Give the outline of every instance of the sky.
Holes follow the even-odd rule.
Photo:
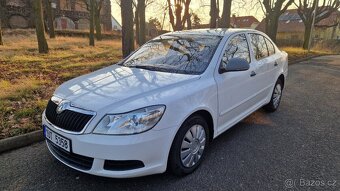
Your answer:
[[[264,14],[257,0],[254,1],[250,0],[232,0],[232,9],[231,13],[237,16],[251,16],[249,15],[256,17],[260,22],[264,18]],[[150,17],[156,17],[161,23],[164,21],[164,30],[171,30],[169,22],[168,15],[167,13],[164,19],[164,7],[166,6],[166,0],[150,0],[154,2],[146,7],[146,20],[148,21]],[[190,5],[191,11],[197,14],[201,20],[203,24],[208,24],[210,18],[209,14],[210,8],[210,0],[192,0]],[[121,16],[120,7],[116,2],[120,0],[111,0],[111,7],[112,15],[116,18],[119,23],[121,23]],[[223,0],[219,0],[220,6],[220,11],[223,7]],[[221,16],[221,10],[220,13]]]

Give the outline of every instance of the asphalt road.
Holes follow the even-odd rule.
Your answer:
[[[98,177],[78,172],[63,165],[52,157],[43,142],[9,152],[0,155],[0,190],[158,190],[278,190],[288,190],[287,187],[293,186],[293,190],[340,190],[340,56],[327,56],[296,64],[290,66],[289,77],[284,91],[284,95],[279,110],[271,115],[259,110],[217,138],[212,144],[205,160],[199,169],[190,175],[180,178],[167,173],[132,179],[114,179]]]

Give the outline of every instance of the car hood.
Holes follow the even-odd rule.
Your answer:
[[[192,75],[169,73],[145,70],[145,69],[130,68],[116,65],[113,65],[86,75],[81,76],[64,83],[55,91],[54,95],[55,95],[63,99],[69,100],[74,106],[94,111],[98,111],[115,104],[116,108],[119,103],[125,103],[148,96],[185,84],[191,81],[199,79],[199,75]],[[147,103],[151,105],[160,103]]]

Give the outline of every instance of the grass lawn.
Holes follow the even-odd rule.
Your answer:
[[[308,53],[308,51],[298,47],[280,47],[280,49],[288,53],[288,58],[289,62],[290,62],[294,60],[299,60],[299,59],[311,56],[318,56],[332,54],[337,54],[330,50],[314,50],[314,49],[309,52],[311,53]]]
[[[38,54],[36,39],[34,35],[17,34],[4,36],[5,45],[0,47],[0,139],[30,132],[41,128],[41,115],[48,101],[56,87],[65,81],[72,78],[95,70],[117,62],[121,59],[121,44],[119,40],[105,40],[100,42],[96,42],[96,47],[88,47],[88,38],[64,37],[59,37],[48,41],[50,49],[50,54]],[[289,60],[302,58],[307,56],[307,52],[299,48],[285,47],[282,49],[289,53]],[[316,55],[329,54],[329,52],[313,51],[312,54]]]
[[[96,47],[89,47],[87,38],[63,37],[59,37],[48,41],[50,49],[50,54],[38,54],[35,36],[19,35],[14,36],[10,35],[4,37],[5,46],[0,46],[0,139],[26,133],[35,130],[40,129],[41,123],[41,115],[49,99],[57,86],[63,82],[74,77],[93,71],[117,62],[121,59],[121,42],[118,40],[105,40],[100,42],[96,42]]]

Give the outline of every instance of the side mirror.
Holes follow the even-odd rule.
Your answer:
[[[250,66],[249,65],[248,61],[242,58],[233,58],[229,60],[227,64],[223,61],[222,62],[221,67],[220,65],[219,73],[231,72],[240,71],[244,71],[248,70]]]

